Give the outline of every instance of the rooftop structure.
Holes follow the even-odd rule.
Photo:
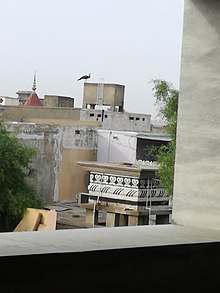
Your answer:
[[[14,105],[12,106],[17,106],[19,105],[19,101],[18,98],[16,98],[5,96],[0,96],[0,106],[10,106]]]
[[[19,100],[19,104],[20,106],[24,105],[29,96],[31,95],[32,91],[20,91],[16,92],[18,100]]]
[[[42,104],[38,96],[34,91],[33,94],[32,92],[26,101],[24,105],[25,106],[42,106]]]
[[[98,224],[98,215],[99,211],[106,211],[106,226],[146,225],[150,224],[150,218],[153,214],[157,224],[169,224],[169,216],[171,213],[171,209],[169,205],[169,198],[165,191],[161,186],[155,172],[159,168],[155,163],[151,163],[139,165],[101,163],[91,162],[78,162],[78,164],[88,170],[90,174],[88,188],[88,194],[84,193],[81,195],[88,198],[88,203],[82,205],[82,207],[86,208],[86,220],[88,224]]]
[[[38,96],[35,91],[36,91],[36,73],[34,76],[33,86],[32,87],[33,92],[29,95],[28,99],[25,101],[24,106],[42,106],[42,104]]]
[[[44,106],[47,107],[67,107],[74,108],[74,98],[64,96],[54,95],[45,95],[44,98]]]
[[[98,107],[109,107],[111,111],[116,111],[123,112],[124,110],[124,97],[125,87],[124,85],[103,83],[101,82],[99,83],[84,83],[83,103],[82,108],[96,109]]]
[[[101,128],[104,129],[110,130],[127,131],[131,131],[150,132],[151,130],[151,116],[150,114],[123,112],[112,111],[107,109],[86,109],[82,108],[80,111],[80,120],[83,121],[100,121],[101,123]]]

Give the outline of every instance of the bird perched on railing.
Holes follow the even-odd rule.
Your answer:
[[[91,76],[90,72],[88,75],[84,75],[79,78],[78,81],[83,79],[86,80],[90,78]]]

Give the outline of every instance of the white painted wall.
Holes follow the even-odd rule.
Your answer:
[[[126,112],[122,112],[104,111],[103,122],[102,119],[102,110],[100,109],[81,109],[80,112],[80,120],[83,121],[102,121],[102,125],[101,128],[107,130],[123,131],[142,132],[148,132],[150,131],[151,119],[151,115],[147,114],[134,113]]]
[[[50,203],[54,201],[58,201],[60,198],[61,190],[61,186],[65,184],[72,187],[71,196],[75,193],[73,184],[74,180],[72,179],[78,175],[78,170],[72,163],[71,170],[67,169],[71,174],[73,178],[69,179],[71,176],[65,176],[65,182],[60,179],[62,167],[66,162],[67,160],[75,163],[74,159],[74,150],[77,162],[77,155],[80,156],[80,151],[85,150],[93,152],[96,152],[97,136],[97,132],[93,126],[74,125],[70,126],[40,124],[31,123],[9,122],[6,125],[8,130],[13,133],[16,133],[18,139],[31,146],[37,150],[36,156],[33,161],[33,165],[37,175],[34,178],[37,191],[44,201],[46,203]],[[65,158],[65,152],[70,150],[72,150],[71,156],[73,157]],[[70,199],[70,195],[66,194],[66,199]]]
[[[125,132],[105,130],[98,130],[98,144],[97,161],[100,162],[115,162],[130,163],[134,164],[136,160],[136,153],[137,139],[136,137],[137,133],[135,132]]]
[[[2,99],[2,103],[1,101],[0,105],[6,106],[4,105],[9,106],[18,106],[19,104],[19,99],[17,98],[8,97],[0,96],[0,99]]]

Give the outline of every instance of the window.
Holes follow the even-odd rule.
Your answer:
[[[140,118],[138,117],[136,117],[136,121],[140,120]]]
[[[90,117],[94,117],[94,113],[90,113]]]
[[[100,118],[101,116],[101,114],[99,114],[96,116]]]
[[[78,135],[80,134],[80,130],[75,130],[75,134]]]
[[[105,115],[105,118],[108,118],[108,115]]]
[[[134,120],[134,118],[135,117],[131,116],[130,115],[129,120]]]
[[[142,118],[142,121],[145,121],[145,118]]]

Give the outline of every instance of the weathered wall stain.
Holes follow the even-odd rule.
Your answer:
[[[44,201],[46,203],[63,200],[70,200],[74,198],[78,192],[86,191],[86,185],[84,181],[85,171],[77,165],[76,161],[92,160],[96,160],[97,137],[97,133],[94,127],[90,126],[72,126],[50,125],[30,123],[6,123],[7,126],[10,132],[16,133],[17,137],[25,143],[30,145],[37,150],[37,154],[34,160],[33,165],[36,170],[36,175],[33,181],[38,193]]]

